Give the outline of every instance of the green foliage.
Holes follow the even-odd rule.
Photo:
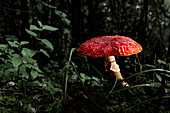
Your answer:
[[[11,67],[7,69],[14,75],[14,71],[16,76],[7,81],[19,80],[12,85],[4,85],[5,89],[2,90],[1,97],[1,103],[3,106],[0,110],[2,111],[9,112],[12,110],[26,112],[24,111],[36,110],[44,112],[61,112],[66,109],[65,106],[67,106],[69,102],[74,102],[81,101],[78,103],[82,105],[80,109],[88,109],[88,106],[94,106],[90,111],[94,112],[98,109],[107,113],[114,112],[147,112],[156,111],[162,112],[169,109],[165,104],[169,98],[169,96],[160,96],[159,88],[162,86],[161,81],[161,77],[156,77],[160,80],[156,82],[145,83],[139,84],[129,87],[121,87],[120,85],[122,81],[118,81],[113,85],[107,80],[103,81],[102,77],[106,78],[104,75],[96,77],[92,76],[92,77],[87,74],[80,72],[76,69],[80,68],[73,62],[74,57],[73,55],[76,50],[75,48],[71,49],[69,58],[64,67],[60,69],[58,63],[52,60],[51,59],[47,66],[40,70],[38,66],[37,60],[34,59],[34,56],[38,54],[37,50],[34,50],[24,47],[29,44],[27,41],[20,41],[22,42],[15,41],[15,46],[8,44],[0,44],[1,56],[6,55],[8,59],[4,59],[4,57],[1,57],[1,61],[8,62]],[[162,69],[156,68],[154,67],[161,67],[161,65],[169,66],[164,61],[158,60],[158,64],[154,65],[146,65],[153,68],[152,69],[142,70],[137,73],[133,74],[125,79],[127,80],[135,76],[145,74],[145,76],[149,76],[151,71],[152,73],[159,72],[169,74],[170,71]],[[96,68],[89,66],[92,64],[84,64],[88,67],[84,67],[84,69],[88,69],[88,71],[94,70],[100,75],[100,71]],[[108,104],[102,104],[95,99],[97,98],[104,99]],[[154,103],[159,101],[160,105],[154,104]],[[158,108],[158,106],[164,106],[164,108]],[[14,106],[17,108],[9,107],[5,106]],[[63,82],[63,84],[56,82],[58,81]],[[83,63],[87,63],[87,58]],[[31,70],[28,73],[27,69]],[[9,96],[3,96],[7,94]],[[58,69],[57,72],[54,70]],[[24,88],[26,90],[21,90]],[[80,100],[79,98],[84,98]],[[61,99],[64,97],[64,100]],[[0,66],[3,67],[2,64]],[[6,78],[3,80],[7,80]],[[1,76],[4,77],[5,75]]]
[[[30,30],[26,29],[25,29],[27,33],[35,37],[37,37],[37,34],[34,32]]]
[[[54,75],[56,76],[56,72],[54,68],[58,67],[57,62],[56,62],[52,60],[49,61],[53,64],[52,65],[48,65],[51,64],[47,62],[48,67],[44,70],[40,69],[39,65],[39,61],[36,58],[37,55],[38,57],[41,51],[46,57],[50,58],[50,56],[47,52],[46,50],[53,51],[53,45],[46,39],[41,39],[40,37],[40,33],[45,30],[46,31],[55,31],[59,28],[57,28],[47,25],[43,25],[39,20],[38,23],[41,27],[38,27],[34,25],[30,25],[30,31],[29,29],[25,29],[27,33],[35,38],[38,42],[38,44],[43,45],[39,47],[40,51],[35,48],[34,50],[27,47],[31,43],[27,41],[18,41],[18,38],[13,36],[8,35],[6,40],[8,44],[0,44],[0,58],[1,62],[0,67],[1,68],[0,75],[1,81],[4,84],[0,87],[5,89],[0,93],[1,97],[1,100],[0,100],[3,107],[0,110],[0,111],[7,112],[11,112],[12,110],[26,112],[26,111],[30,112],[30,109],[34,111],[37,106],[33,103],[37,101],[37,99],[43,99],[44,96],[47,95],[51,96],[50,102],[54,100],[54,102],[49,104],[49,108],[47,106],[47,110],[55,105],[59,105],[57,100],[55,100],[55,96],[57,95],[61,97],[63,93],[61,86],[53,81],[53,77],[51,78],[44,74],[50,74],[52,73],[48,70],[51,66],[53,74]],[[27,95],[28,95],[34,100],[27,100]],[[17,107],[14,110],[13,106]],[[43,46],[45,45],[47,47],[43,48]],[[52,110],[51,109],[48,111],[50,112]],[[56,109],[57,112],[57,110],[62,110],[60,109]],[[39,32],[34,32],[34,31],[38,31]],[[3,100],[6,99],[6,101]],[[41,93],[38,92],[40,91]],[[9,95],[7,96],[4,95]],[[12,97],[13,99],[10,98]]]
[[[10,99],[9,97],[3,97],[1,103],[6,104],[12,106],[19,106],[14,110],[19,111],[21,108],[21,111],[26,111],[32,109],[33,111],[36,107],[40,112],[42,110],[48,112],[60,112],[64,109],[64,105],[60,99],[56,99],[56,96],[61,98],[63,94],[66,100],[68,98],[73,94],[77,94],[79,90],[87,95],[86,99],[91,101],[94,106],[98,107],[106,112],[128,112],[132,111],[135,112],[144,111],[142,112],[149,111],[153,111],[158,106],[152,102],[159,101],[163,104],[165,100],[170,97],[161,97],[160,101],[158,89],[162,86],[161,82],[162,78],[157,73],[155,74],[159,81],[157,82],[153,82],[145,84],[145,83],[128,87],[120,87],[121,81],[115,82],[115,84],[109,91],[109,81],[105,81],[96,77],[87,75],[84,73],[79,73],[77,70],[78,67],[76,65],[72,60],[73,53],[76,49],[75,48],[71,49],[69,58],[65,65],[62,69],[57,72],[60,79],[63,79],[64,85],[62,86],[58,83],[56,83],[57,79],[54,77],[56,73],[55,69],[59,67],[58,63],[54,61],[50,60],[47,67],[44,67],[44,72],[40,70],[37,62],[34,58],[35,55],[38,54],[37,50],[34,50],[24,47],[29,44],[27,41],[23,41],[19,42],[15,40],[15,41],[10,40],[10,43],[6,44],[1,44],[0,47],[1,52],[1,56],[7,56],[8,59],[4,59],[4,57],[1,57],[1,60],[8,63],[9,66],[7,70],[10,71],[11,75],[16,75],[9,79],[3,79],[9,81],[18,80],[19,78],[23,78],[14,84],[11,88],[11,90],[15,90],[12,87],[15,87],[20,89],[25,88],[30,91],[30,95],[33,100],[32,101],[23,99],[19,101],[17,95],[22,95],[26,98],[27,91],[22,92],[16,91],[17,93],[10,93],[14,94],[14,98]],[[170,71],[162,69],[153,69],[156,67],[161,67],[163,65],[170,66],[164,61],[158,59],[158,64],[154,65],[147,65],[153,68],[148,70],[140,71],[139,73],[133,74],[125,79],[127,80],[139,74],[144,74],[148,76],[150,72],[162,71],[160,72],[170,73]],[[106,104],[106,106],[102,106],[94,99],[97,93],[101,98],[103,98],[107,100],[109,104]],[[93,69],[100,75],[100,71],[95,67],[90,68],[90,64],[88,64],[86,69],[90,70]],[[48,101],[50,97],[50,100],[46,106],[47,102],[36,102],[37,100],[42,100],[47,99]],[[5,106],[1,108],[2,110],[6,109],[6,111],[11,111],[12,109]],[[33,104],[31,104],[35,102],[41,106],[39,108]],[[154,93],[152,92],[157,92],[151,96],[150,93]],[[21,103],[25,105],[22,109]],[[4,91],[1,95],[7,94]],[[4,98],[8,99],[4,103]],[[164,109],[159,109],[159,111],[164,111]],[[48,97],[44,98],[45,95],[48,95]],[[2,73],[2,77],[6,76]],[[83,89],[79,86],[83,85]],[[60,88],[64,86],[64,90]],[[28,81],[33,80],[33,83]],[[83,63],[87,63],[87,60]],[[0,66],[3,67],[3,63]],[[35,93],[31,93],[33,90]],[[102,75],[101,78],[105,76]],[[38,91],[43,93],[36,92]],[[49,48],[51,50],[50,45]],[[29,72],[27,71],[29,68]],[[48,53],[45,54],[48,55]]]
[[[162,77],[170,77],[169,74],[166,74],[170,72],[169,69],[170,71],[170,63],[168,63],[165,61],[158,59],[156,63],[155,61],[155,65],[151,65],[147,64],[144,65],[148,67],[152,69],[149,69],[155,71],[154,76],[154,80],[156,78],[161,82],[162,81]],[[166,69],[168,70],[165,70]]]
[[[83,74],[85,73],[80,73],[80,81],[84,84],[91,84],[92,87],[97,86],[103,86],[103,84],[102,84],[100,79],[96,77],[92,76],[94,77],[88,77],[90,76]],[[79,79],[77,75],[75,74],[76,75],[72,75],[70,79],[70,81],[74,83],[75,82]]]
[[[2,67],[1,76],[4,79],[2,79],[4,82],[10,80],[15,80],[19,78],[25,78],[27,79],[31,77],[31,78],[36,79],[34,78],[38,77],[42,76],[42,71],[40,70],[36,60],[33,59],[33,57],[36,53],[36,51],[23,47],[28,44],[30,43],[26,41],[17,42],[19,41],[8,41],[7,39],[8,44],[1,44],[1,56],[2,64],[1,62],[0,67]],[[34,74],[29,75],[29,74],[26,70],[34,71],[38,74],[34,75]],[[7,77],[8,78],[7,80],[6,77],[6,76],[10,76],[12,77]]]
[[[27,33],[34,37],[35,37],[36,40],[39,41],[40,45],[44,45],[49,49],[53,51],[54,49],[54,48],[51,42],[47,39],[41,39],[40,36],[40,32],[44,31],[45,30],[50,31],[54,31],[58,30],[58,28],[47,25],[44,25],[38,20],[39,27],[38,27],[34,25],[30,25],[30,30],[26,29],[25,29]],[[49,58],[50,58],[50,57],[46,50],[45,50],[41,48],[40,49],[39,51],[43,53],[43,54]],[[39,33],[34,32],[34,31],[38,31]]]
[[[52,50],[53,50],[53,45],[46,39],[41,39],[41,42],[46,45],[46,46]]]

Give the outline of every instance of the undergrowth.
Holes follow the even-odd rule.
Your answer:
[[[122,81],[116,79],[115,81],[109,79],[108,74],[104,73],[89,62],[87,57],[79,58],[72,54],[76,52],[76,48],[72,48],[70,51],[70,55],[68,61],[66,61],[64,67],[60,67],[57,61],[50,59],[50,53],[54,50],[53,46],[49,40],[45,39],[41,39],[40,34],[42,31],[47,30],[52,32],[59,29],[51,26],[45,25],[38,21],[39,26],[31,25],[30,28],[25,30],[29,34],[37,41],[38,47],[35,49],[28,48],[29,42],[27,41],[19,41],[16,37],[12,36],[7,36],[6,40],[7,44],[0,44],[0,62],[1,60],[0,69],[1,67],[0,76],[0,112],[6,113],[11,112],[33,112],[31,113],[53,112],[57,113],[62,112],[66,113],[71,111],[78,113],[90,113],[103,112],[107,113],[114,112],[118,113],[121,112],[130,112],[134,113],[139,112],[170,112],[168,105],[170,104],[169,97],[167,92],[169,89],[169,82],[164,83],[164,81],[169,79],[170,75],[170,63],[166,63],[166,62],[159,59],[157,61],[154,65],[145,64],[143,65],[136,63],[140,68],[138,72],[134,74],[130,73],[128,77],[125,78],[126,81],[131,82],[131,78],[135,79],[130,87],[122,87],[121,84]],[[45,66],[41,67],[38,58],[42,56],[47,57],[49,62],[46,62]],[[78,65],[76,61],[81,61],[81,66],[76,66]],[[91,72],[95,72],[96,76],[91,76]]]

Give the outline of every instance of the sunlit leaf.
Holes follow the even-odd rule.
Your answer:
[[[52,50],[53,50],[53,45],[51,44],[52,43],[47,40],[47,39],[43,39],[40,41],[46,45],[46,46]]]
[[[19,70],[22,75],[22,77],[27,78],[28,80],[29,76],[29,75],[27,71],[26,70],[27,66],[25,65],[21,65],[20,70]]]
[[[161,64],[166,64],[166,62],[162,60],[158,59],[160,60],[156,60]]]
[[[71,22],[69,22],[71,21],[66,18],[61,19],[64,21],[66,25],[70,25]]]
[[[31,69],[33,67],[32,64],[26,63],[28,64],[24,64],[24,66]]]
[[[38,75],[38,72],[34,70],[31,70],[31,76],[34,80]]]
[[[25,45],[29,43],[28,41],[23,41],[19,44],[24,45]]]
[[[155,74],[157,78],[161,83],[162,79],[160,75],[156,73],[157,74]]]
[[[41,1],[42,4],[47,7],[51,8],[56,9],[56,6],[53,6]]]
[[[11,47],[17,47],[18,48],[20,46],[15,43],[10,41],[9,41],[8,42]]]
[[[38,68],[40,67],[36,66],[32,68],[36,69],[35,70],[41,73],[43,72]]]
[[[46,86],[43,87],[43,88],[49,91],[51,91],[51,88]]]
[[[41,28],[43,26],[41,22],[41,21],[38,20],[38,23]]]
[[[30,25],[30,30],[36,30],[41,31],[41,29],[34,25]]]
[[[62,92],[64,91],[60,88],[54,88],[54,91],[57,92]]]
[[[38,5],[36,5],[39,12],[42,13],[44,12],[43,7],[44,6],[40,3],[35,3]]]
[[[17,70],[18,70],[19,65],[23,64],[22,63],[22,59],[18,56],[14,56],[12,59],[12,63],[16,71]]]
[[[23,50],[21,52],[23,56],[27,56],[31,57],[35,55],[36,53],[36,51],[26,48],[23,48]]]
[[[47,25],[45,25],[41,28],[44,30],[54,31],[58,30],[58,28]]]
[[[156,66],[148,64],[144,64],[145,66],[153,68],[156,68]]]
[[[162,84],[159,82],[153,82],[152,84],[151,82],[151,87],[160,87]]]
[[[50,58],[49,54],[44,50],[42,49],[40,49],[41,52],[49,58]]]
[[[57,10],[54,10],[54,13],[58,16],[60,16],[62,12]]]
[[[40,73],[38,73],[38,77],[43,77],[44,75]]]
[[[38,94],[37,94],[33,96],[33,99],[37,99],[42,96],[44,95]]]
[[[27,33],[35,37],[38,35],[34,32],[30,30],[26,29],[25,29]]]
[[[28,64],[29,64],[34,65],[38,62],[32,58],[28,56],[23,56],[23,63]],[[28,65],[28,66],[29,66],[30,65]]]
[[[3,50],[8,46],[4,44],[0,44],[0,49]]]

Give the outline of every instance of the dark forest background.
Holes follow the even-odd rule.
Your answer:
[[[27,107],[19,106],[20,101],[28,107],[51,112],[59,112],[57,109],[62,111],[65,107],[69,109],[67,105],[68,101],[63,101],[59,104],[56,98],[60,99],[65,97],[76,96],[72,93],[81,96],[85,94],[79,93],[82,91],[80,83],[76,86],[77,92],[74,89],[76,85],[72,86],[73,80],[68,77],[79,73],[90,76],[97,73],[103,68],[102,63],[90,58],[80,58],[76,55],[77,50],[73,50],[72,48],[77,48],[85,41],[94,37],[109,35],[120,35],[129,37],[141,44],[143,51],[136,56],[134,55],[126,57],[117,57],[123,74],[131,75],[133,73],[143,72],[146,69],[152,69],[150,75],[144,74],[143,78],[138,77],[139,81],[134,77],[128,81],[132,82],[132,81],[136,80],[136,84],[148,83],[152,82],[156,79],[164,86],[166,84],[164,74],[159,73],[155,74],[156,69],[170,70],[170,1],[168,0],[59,0],[0,0],[0,38],[1,48],[8,46],[7,52],[4,53],[2,49],[0,54],[1,60],[0,73],[2,90],[4,88],[8,90],[6,84],[12,81],[16,84],[19,84],[19,88],[13,88],[10,90],[21,90],[23,97],[19,98],[14,94],[15,100],[8,100],[8,104],[4,99],[0,97],[0,102],[4,107],[5,110],[9,106],[9,112],[12,105],[18,105],[18,110],[25,110]],[[36,55],[32,57],[34,53],[30,52],[32,60],[36,62],[36,64],[42,72],[40,73],[46,76],[42,79],[40,74],[34,74],[41,72],[36,68],[32,71],[33,67],[26,67],[24,72],[21,72],[20,65],[24,64],[25,58],[22,50],[27,51],[19,46],[14,46],[18,43],[26,40],[24,47],[32,51],[36,51]],[[38,94],[42,96],[44,94],[44,90],[50,91],[45,95],[53,95],[49,102],[56,102],[47,107],[42,106],[38,108],[38,104],[43,104],[47,101],[40,102]],[[30,89],[29,83],[33,84],[35,80],[44,84],[46,84],[52,88],[61,88],[52,93],[54,91],[47,88],[42,88],[34,89]],[[35,95],[27,93],[33,90],[36,92],[36,106],[31,100],[25,98],[29,95]],[[33,25],[41,27],[44,25],[48,25],[48,29],[42,31],[37,29],[32,30],[29,25]],[[116,109],[121,113],[123,108],[120,109],[108,107],[108,104],[106,112],[112,112]],[[92,71],[88,72],[89,68],[87,62],[93,63]],[[17,75],[11,78],[7,76],[6,70],[10,69],[10,75]],[[12,95],[10,91],[6,93],[2,91],[1,95],[6,96]],[[136,103],[126,104],[129,108]],[[40,39],[46,39],[50,42],[44,42]],[[9,101],[15,101],[17,100],[16,104],[10,103]],[[97,75],[96,81],[101,81],[97,79],[102,77]],[[157,93],[156,97],[163,94],[161,93]],[[5,63],[10,65],[4,68]],[[17,64],[20,60],[21,58],[23,62]],[[89,80],[90,78],[85,77],[84,80]],[[92,85],[91,88],[89,92],[93,92]],[[33,32],[39,35],[38,36],[34,36]],[[17,65],[17,69],[11,70]],[[166,72],[166,76],[169,76],[169,72]],[[23,74],[27,73],[29,77],[27,77]],[[86,88],[82,90],[88,93]],[[114,105],[120,105],[120,103],[114,103]],[[94,102],[95,98],[92,103],[95,104],[99,101]],[[51,51],[48,47],[54,48]],[[74,58],[72,63],[70,58]],[[67,87],[67,83],[70,85],[68,89]],[[72,109],[76,108],[76,103]],[[82,59],[83,61],[86,64],[82,64]],[[89,110],[88,106],[84,107]],[[10,45],[12,41],[14,45]],[[74,65],[70,66],[74,61]],[[57,85],[53,84],[57,81]],[[37,94],[37,90],[41,92]],[[151,89],[146,89],[146,92]],[[152,111],[154,109],[155,105],[151,110]],[[162,110],[159,106],[159,111]],[[47,76],[51,75],[49,79]],[[23,83],[21,85],[20,79]],[[92,96],[94,94],[87,94]],[[76,109],[77,111],[81,109],[79,105],[80,109]],[[93,113],[98,107],[94,109]],[[10,46],[12,49],[12,53],[10,48]],[[85,68],[82,66],[88,66]],[[137,106],[136,104],[133,108]]]
[[[142,55],[142,59],[143,63],[153,63],[153,59],[156,57],[168,61],[170,60],[168,56],[170,54],[169,35],[169,20],[170,16],[169,7],[169,0],[145,0],[147,1],[141,0],[134,1],[132,0],[127,0],[123,1],[119,0],[111,1],[113,0],[107,0],[103,1],[99,0],[82,0],[84,1],[76,0],[68,0],[59,1],[51,0],[45,1],[37,0],[33,1],[31,0],[19,1],[21,0],[15,1],[9,0],[7,1],[1,1],[1,18],[0,16],[1,24],[0,22],[1,28],[0,30],[1,34],[1,42],[3,43],[5,39],[5,35],[13,35],[17,36],[21,40],[30,40],[29,35],[25,33],[25,28],[29,28],[29,25],[33,24],[37,24],[37,20],[40,20],[42,23],[54,26],[60,29],[57,32],[44,34],[43,36],[51,40],[53,45],[55,46],[55,52],[57,55],[57,59],[61,61],[69,54],[69,50],[73,47],[78,48],[80,44],[89,39],[95,37],[107,35],[121,35],[130,37],[135,40],[142,45],[143,49]]]

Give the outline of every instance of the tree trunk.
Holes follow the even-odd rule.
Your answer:
[[[146,58],[145,54],[146,56],[145,52],[146,48],[146,38],[147,40],[146,36],[147,37],[146,33],[148,32],[146,30],[147,26],[147,22],[148,18],[147,20],[148,10],[148,0],[144,0],[144,4],[141,15],[140,20],[140,24],[141,28],[139,34],[139,36],[141,40],[141,44],[143,48],[143,52],[142,56],[143,54],[142,59],[143,59],[142,62],[144,64],[146,59],[145,56]]]
[[[20,8],[22,9],[19,9],[23,12],[20,14],[20,20],[21,18],[20,22],[21,20],[21,28],[20,26],[21,33],[21,37],[26,38],[24,39],[28,39],[25,37],[28,37],[28,35],[25,31],[25,28],[29,28],[29,12],[28,1],[26,0],[22,0],[20,1],[21,3],[21,7]]]
[[[82,16],[81,13],[81,1],[79,0],[73,0],[71,1],[72,3],[72,8],[71,6],[72,12],[72,21],[71,19],[72,23],[72,34],[73,40],[72,41],[72,45],[77,45],[77,42],[81,42],[81,38],[82,38],[81,33],[82,31],[81,30],[82,24],[83,26],[81,19],[82,19],[81,16]]]

